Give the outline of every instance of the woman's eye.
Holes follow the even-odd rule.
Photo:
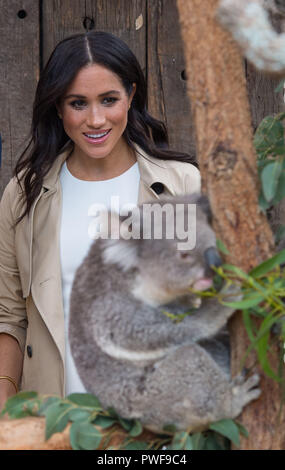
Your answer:
[[[107,97],[103,99],[103,103],[109,105],[110,105],[114,104],[117,100],[117,98],[109,97]]]
[[[72,101],[70,104],[73,108],[78,109],[82,109],[85,105],[86,104],[85,101],[81,100],[74,100],[76,101]]]

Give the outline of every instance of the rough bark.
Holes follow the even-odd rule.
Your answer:
[[[29,417],[20,419],[0,419],[0,450],[72,450],[69,438],[69,434],[71,423],[69,423],[63,432],[53,434],[48,440],[45,440],[45,417]],[[106,436],[110,429],[103,431],[103,437],[100,446],[98,450],[103,450],[110,447],[119,448],[122,443],[127,437],[127,433],[116,424],[112,429],[112,438],[107,440]],[[144,431],[136,440],[147,442],[155,438],[155,435],[148,431]]]
[[[258,197],[259,187],[255,153],[253,145],[253,134],[242,58],[232,38],[218,24],[215,17],[218,0],[204,0],[203,6],[199,0],[177,0],[185,53],[188,91],[196,130],[196,146],[202,178],[202,189],[209,197],[214,216],[214,226],[217,236],[225,244],[230,254],[224,259],[248,272],[252,268],[272,255],[274,248],[272,234],[266,219],[258,209]],[[284,430],[285,417],[282,413],[283,433],[277,425],[280,397],[278,385],[261,373],[262,397],[246,407],[240,420],[250,433],[250,437],[242,440],[240,449],[281,449],[285,447]],[[234,376],[240,369],[241,361],[248,345],[248,340],[243,324],[241,314],[237,312],[231,323],[232,372]],[[252,354],[245,365],[257,369],[255,355]],[[277,365],[277,351],[272,351],[273,361]]]

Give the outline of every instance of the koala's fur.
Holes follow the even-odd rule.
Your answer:
[[[277,76],[283,76],[285,72],[285,61],[284,57],[285,39],[284,26],[285,28],[285,0],[220,0],[219,7],[217,11],[217,18],[223,27],[231,33],[241,48],[245,56],[259,71],[268,73]]]
[[[189,286],[198,286],[205,277],[209,277],[204,255],[206,249],[216,246],[216,240],[205,209],[205,200],[198,195],[173,199],[171,203],[197,203],[197,243],[195,248],[187,253],[177,250],[177,239],[148,240],[140,239],[121,240],[98,239],[91,246],[89,252],[76,272],[71,295],[69,335],[72,352],[78,372],[87,390],[98,397],[103,407],[113,407],[122,417],[139,419],[145,427],[160,433],[166,424],[174,424],[178,429],[197,430],[205,429],[212,422],[225,418],[235,418],[245,405],[259,396],[260,392],[256,387],[259,379],[256,374],[246,380],[241,377],[231,380],[229,369],[229,351],[223,330],[234,309],[222,305],[214,299],[206,299],[194,313],[175,323],[163,313],[164,310],[175,314],[188,312],[192,304],[192,297],[189,293]]]

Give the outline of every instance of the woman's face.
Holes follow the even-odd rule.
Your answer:
[[[135,92],[136,86],[134,83],[131,95],[128,96],[118,76],[106,68],[97,64],[83,67],[79,72],[63,97],[58,108],[59,114],[62,119],[64,128],[66,133],[74,143],[74,153],[78,157],[82,156],[97,159],[108,157],[110,155],[119,155],[122,149],[123,139],[122,135],[127,125],[128,114],[128,110]]]

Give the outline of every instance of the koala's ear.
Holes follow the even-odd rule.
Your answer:
[[[197,201],[197,204],[202,210],[206,215],[209,223],[210,225],[212,222],[212,213],[210,203],[208,197],[204,195],[201,195]]]
[[[138,246],[136,240],[127,240],[120,239],[116,240],[104,240],[104,246],[102,254],[102,257],[105,264],[116,264],[124,271],[137,267],[139,262],[138,257]]]
[[[136,267],[138,264],[138,245],[136,239],[132,238],[132,228],[136,220],[131,217],[122,216],[115,212],[108,212],[105,216],[105,225],[103,222],[100,234],[103,239],[104,239],[102,257],[105,264],[116,264],[124,271]]]

